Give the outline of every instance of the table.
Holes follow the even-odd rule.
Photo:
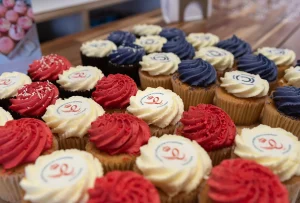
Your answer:
[[[253,51],[260,47],[268,46],[275,47],[288,48],[295,51],[300,60],[300,47],[299,43],[300,31],[300,15],[291,21],[285,11],[285,6],[266,14],[266,18],[262,20],[257,20],[251,17],[254,8],[250,8],[239,14],[229,13],[229,14],[222,11],[214,12],[211,18],[201,21],[195,21],[183,23],[180,22],[168,25],[164,23],[160,10],[156,10],[146,13],[126,18],[118,21],[103,25],[87,31],[57,39],[43,44],[41,46],[43,54],[46,55],[51,53],[55,53],[64,56],[70,60],[73,65],[77,65],[81,64],[79,51],[82,43],[94,39],[105,39],[110,32],[121,29],[124,30],[129,30],[133,25],[141,23],[157,24],[163,26],[176,27],[182,29],[187,33],[196,32],[210,32],[217,35],[222,39],[230,38],[234,34],[248,42],[252,45]]]

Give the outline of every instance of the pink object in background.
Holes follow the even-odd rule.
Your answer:
[[[32,27],[33,23],[31,19],[32,18],[30,18],[27,16],[22,16],[24,17],[20,17],[18,20],[17,25],[18,25],[24,29],[25,30],[27,30]]]
[[[16,23],[19,17],[18,13],[17,13],[13,10],[8,10],[5,15],[5,18],[8,20],[12,23]]]
[[[4,17],[6,12],[7,12],[7,8],[2,5],[0,5],[0,17]]]
[[[0,53],[6,54],[6,55],[10,53],[13,49],[15,45],[13,41],[13,40],[8,37],[4,36],[6,37],[1,37],[0,40]]]
[[[0,32],[7,33],[10,28],[11,24],[8,20],[4,18],[0,18]]]
[[[18,1],[16,1],[16,3],[14,7],[14,11],[18,13],[23,15],[24,14],[25,14],[27,10],[27,6],[25,2],[20,0]]]
[[[27,16],[31,18],[33,20],[34,20],[34,16],[32,8],[28,8],[27,12]]]
[[[15,0],[2,0],[2,4],[7,8],[13,8],[15,4]]]
[[[11,25],[10,29],[9,30],[9,37],[16,41],[19,41],[24,38],[25,34],[25,32],[22,27],[21,27],[17,25]]]

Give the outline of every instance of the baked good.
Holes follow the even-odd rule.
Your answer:
[[[162,52],[168,53],[170,52],[175,54],[182,60],[192,59],[195,55],[195,50],[191,44],[186,41],[184,37],[180,36],[178,36],[171,39],[164,44],[162,48]]]
[[[115,45],[119,46],[124,44],[127,43],[134,43],[136,39],[135,35],[129,32],[125,31],[117,30],[119,31],[115,31],[111,33],[110,33],[107,39],[108,40],[112,41]]]
[[[4,18],[0,18],[0,32],[5,33],[7,33],[11,25],[10,21]]]
[[[18,13],[13,10],[8,10],[5,15],[5,17],[8,21],[12,23],[16,23],[19,17]]]
[[[95,102],[91,99],[86,98],[78,96],[74,96],[67,99],[62,100],[62,99],[57,100],[55,104],[48,106],[47,110],[42,118],[45,122],[51,129],[54,135],[57,137],[60,149],[69,149],[74,148],[84,150],[87,140],[87,132],[91,125],[91,123],[97,119],[97,117],[102,115],[105,113],[102,107]]]
[[[143,36],[138,39],[136,39],[135,44],[136,44],[144,48],[147,53],[161,52],[162,50],[163,45],[167,42],[167,39],[163,37],[157,36]]]
[[[25,33],[24,29],[20,26],[18,25],[14,25],[15,24],[11,25],[11,26],[8,32],[8,36],[12,39],[17,42],[18,41],[19,41],[25,37]]]
[[[215,35],[210,33],[190,33],[186,38],[187,41],[192,44],[193,47],[197,50],[202,50],[200,49],[206,47],[210,47],[214,46],[220,41],[218,36]]]
[[[221,108],[229,115],[236,125],[252,125],[258,122],[259,118],[268,94],[269,88],[269,83],[265,80],[261,79],[259,75],[255,75],[248,73],[240,71],[234,71],[230,72],[226,72],[224,78],[220,78],[221,82],[220,87],[217,87],[214,101],[215,105]]]
[[[143,56],[141,63],[140,61],[141,69],[139,70],[139,74],[141,83],[141,87],[142,89],[146,89],[148,87],[152,87],[154,88],[159,87],[163,87],[163,88],[172,90],[172,85],[171,80],[172,74],[176,72],[178,70],[178,66],[181,61],[178,56],[172,53],[154,53],[147,55]]]
[[[25,2],[23,1],[17,0],[15,3],[13,10],[18,13],[22,15],[26,14],[27,10],[27,6]]]
[[[300,88],[300,63],[297,67],[297,65],[294,67],[290,67],[290,68],[285,70],[285,74],[283,78],[279,81],[279,85],[282,86],[293,86],[299,88]]]
[[[173,38],[179,36],[184,37],[187,35],[184,33],[185,32],[177,28],[169,28],[165,27],[167,28],[163,28],[161,32],[160,31],[159,36],[166,38],[167,40],[171,40]]]
[[[0,108],[0,126],[4,126],[5,125],[7,121],[12,120],[13,120],[13,118],[11,114],[7,111],[5,110],[1,107]]]
[[[116,170],[132,170],[136,158],[140,153],[140,147],[148,142],[151,135],[149,127],[146,122],[132,115],[123,113],[115,113],[111,114],[105,114],[99,117],[96,121],[92,122],[91,127],[88,132],[89,134],[89,141],[86,147],[86,151],[92,154],[102,163],[104,168],[105,172]]]
[[[34,20],[34,16],[33,11],[31,7],[29,7],[27,11],[27,16],[31,18],[33,20]]]
[[[25,30],[27,30],[31,28],[33,24],[33,23],[32,19],[26,16],[23,16],[19,18],[17,22],[17,24]]]
[[[213,103],[213,99],[215,94],[215,90],[217,86],[216,83],[216,78],[217,76],[216,71],[211,64],[201,59],[194,59],[192,60],[184,60],[179,64],[178,73],[173,75],[172,82],[172,86],[175,93],[179,95],[182,99],[184,103],[185,109],[186,110],[191,106],[196,106],[197,104],[204,103],[209,104]]]
[[[133,27],[132,31],[137,37],[144,36],[153,35],[157,35],[162,31],[162,27],[157,25],[147,24],[138,24]]]
[[[0,5],[0,18],[5,17],[5,13],[7,12],[7,8],[3,5]]]
[[[139,90],[136,95],[130,98],[130,104],[127,108],[128,112],[145,121],[150,127],[151,132],[152,136],[156,136],[159,137],[164,134],[169,133],[173,133],[175,129],[175,126],[180,119],[184,110],[183,102],[179,96],[170,90],[167,90],[161,87],[155,88],[151,88],[149,87],[143,91]]]
[[[11,39],[11,38],[4,36],[5,37],[1,37],[0,40],[0,53],[6,55],[7,55],[14,49],[15,45],[14,41],[12,40]]]
[[[15,0],[2,0],[2,4],[7,8],[13,8],[15,4]]]

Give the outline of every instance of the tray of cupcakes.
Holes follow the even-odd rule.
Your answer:
[[[82,65],[74,66],[63,56],[52,54],[35,61],[29,66],[27,75],[16,72],[5,72],[0,77],[0,198],[7,202],[58,203],[66,202],[113,203],[190,203],[237,202],[274,203],[300,202],[300,119],[300,64],[295,63],[296,56],[293,50],[264,47],[253,51],[251,45],[235,35],[223,41],[211,33],[187,33],[175,28],[162,28],[156,25],[135,25],[131,31],[117,31],[110,33],[107,39],[89,41],[82,44],[80,50]]]

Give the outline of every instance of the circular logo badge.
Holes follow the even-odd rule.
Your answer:
[[[295,67],[295,71],[300,72],[300,66],[296,66],[298,67]]]
[[[1,88],[5,89],[3,88],[7,88],[11,86],[12,86],[17,83],[18,79],[18,77],[16,76],[12,76],[10,77],[6,77],[0,78],[0,90]]]
[[[210,40],[210,36],[208,35],[194,35],[194,38],[198,40],[205,41],[209,41]]]
[[[88,103],[83,101],[72,101],[63,104],[57,108],[57,113],[62,116],[68,116],[70,117],[77,116],[90,111],[90,108]]]
[[[250,75],[246,74],[235,74],[237,75],[233,75],[233,79],[237,81],[241,84],[248,85],[254,85],[256,82],[255,76]]]
[[[227,52],[216,50],[209,50],[206,52],[206,56],[214,58],[215,57],[220,57],[228,55],[225,53]]]
[[[81,70],[83,71],[79,71],[71,73],[68,77],[70,80],[81,80],[86,79],[90,77],[91,77],[92,74],[91,74],[90,70]]]
[[[141,98],[140,103],[144,106],[158,108],[165,106],[169,103],[169,98],[163,93],[151,93]]]
[[[158,41],[154,39],[150,38],[146,38],[148,39],[141,40],[141,44],[144,45],[149,45],[158,44]]]
[[[90,46],[93,47],[98,48],[102,48],[107,46],[107,43],[105,42],[99,42],[97,43],[91,43]]]
[[[287,52],[283,49],[278,49],[274,48],[272,49],[268,49],[268,52],[274,55],[285,55]]]
[[[162,54],[156,54],[150,58],[153,60],[163,62],[170,62],[170,61],[169,57],[165,54],[161,53]]]
[[[43,184],[45,184],[48,186],[57,187],[61,188],[69,185],[79,180],[86,171],[86,164],[84,160],[80,157],[71,155],[72,156],[66,156],[59,158],[56,159],[50,162],[42,168],[40,176]]]

